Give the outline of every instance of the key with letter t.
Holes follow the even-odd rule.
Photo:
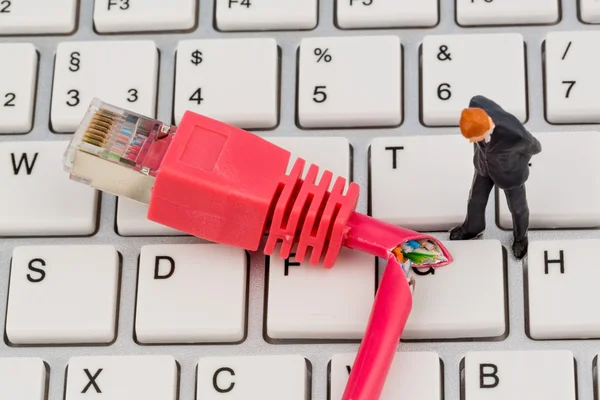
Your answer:
[[[433,126],[447,126],[458,125],[462,109],[468,107],[470,99],[476,95],[482,95],[492,99],[523,122],[527,119],[524,38],[519,34],[505,33],[507,34],[486,34],[434,35],[425,37],[422,46],[422,117],[424,125]]]

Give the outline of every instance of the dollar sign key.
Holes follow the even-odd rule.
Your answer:
[[[195,50],[191,55],[191,63],[197,66],[203,62],[203,57],[202,59],[203,54],[199,50]]]

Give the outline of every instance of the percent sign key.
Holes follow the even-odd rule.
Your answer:
[[[327,48],[323,49],[318,47],[314,49],[314,54],[316,57],[317,63],[325,62],[326,63],[330,63],[333,59],[332,55],[329,52],[329,48]]]

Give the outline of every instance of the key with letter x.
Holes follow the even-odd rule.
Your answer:
[[[465,395],[464,399],[473,400],[543,399],[548,400],[576,400],[575,367],[573,354],[568,351],[490,351],[488,352],[468,352],[464,360],[464,377],[463,388]]]
[[[476,95],[483,95],[493,99],[523,122],[527,117],[524,40],[521,34],[504,33],[502,34],[479,34],[433,35],[424,37],[422,48],[422,118],[425,125],[436,126],[458,125],[462,109],[468,107],[470,99]]]
[[[171,356],[93,356],[91,357],[74,357],[69,360],[67,375],[65,400],[88,400],[92,398],[104,398],[112,400],[130,400],[134,399],[155,400],[175,400],[177,394],[178,370],[176,360]]]

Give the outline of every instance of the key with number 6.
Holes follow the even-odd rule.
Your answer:
[[[305,128],[335,128],[393,126],[399,125],[402,120],[402,56],[400,39],[396,36],[372,36],[370,37],[349,37],[307,38],[301,42],[299,58],[298,111],[299,124]]]
[[[546,97],[546,118],[551,123],[600,123],[600,99],[597,94],[600,89],[600,77],[598,73],[600,66],[600,61],[597,56],[597,45],[600,40],[600,31],[583,31],[579,32],[552,32],[547,34],[545,44],[545,75]]]
[[[56,56],[52,99],[51,118],[52,128],[58,132],[72,132],[76,130],[93,98],[96,97],[120,107],[126,108],[144,115],[154,116],[157,90],[158,52],[155,43],[151,41],[103,41],[99,42],[67,42],[58,44]]]

